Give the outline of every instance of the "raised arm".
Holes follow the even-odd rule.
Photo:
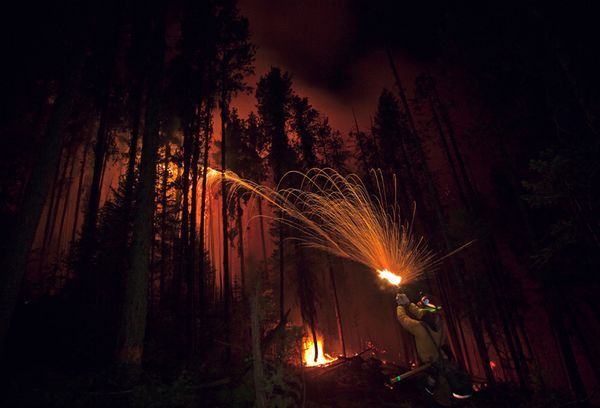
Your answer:
[[[397,318],[402,327],[409,332],[414,335],[421,329],[421,324],[418,320],[414,319],[408,315],[406,308],[412,306],[417,307],[413,304],[407,306],[397,305]]]

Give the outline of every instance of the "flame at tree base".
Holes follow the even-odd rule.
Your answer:
[[[308,337],[303,339],[303,364],[308,367],[319,366],[326,365],[336,360],[336,358],[334,358],[325,353],[324,354],[323,341],[323,337],[317,333],[317,340],[318,356],[315,362],[315,347],[314,342],[312,337]]]

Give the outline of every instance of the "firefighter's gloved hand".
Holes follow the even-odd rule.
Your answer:
[[[396,301],[398,305],[403,306],[408,306],[410,303],[410,301],[406,294],[402,293],[398,293],[396,296]]]

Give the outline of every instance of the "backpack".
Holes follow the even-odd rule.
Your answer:
[[[448,383],[453,396],[454,397],[459,399],[468,398],[473,394],[472,381],[469,374],[466,372],[454,361],[443,357],[444,354],[448,355],[439,344],[436,343],[428,325],[423,323],[422,324],[426,330],[431,340],[438,350],[439,357],[436,361],[432,363],[433,370],[437,376],[441,376],[445,378]],[[443,343],[443,331],[442,336],[440,343]]]

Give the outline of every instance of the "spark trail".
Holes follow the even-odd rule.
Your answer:
[[[362,264],[378,272],[380,278],[395,286],[417,279],[426,269],[435,267],[443,259],[463,249],[467,244],[441,258],[428,248],[424,238],[415,234],[413,227],[415,208],[409,218],[402,221],[394,187],[393,197],[389,202],[381,171],[373,171],[377,193],[370,195],[361,179],[355,173],[345,177],[331,168],[319,169],[314,168],[305,173],[294,171],[287,173],[284,178],[298,177],[300,181],[298,188],[280,188],[274,189],[240,178],[233,172],[217,172],[233,184],[232,194],[239,187],[261,197],[284,213],[286,217],[267,217],[294,228],[299,233],[297,237],[306,247],[313,248]]]

